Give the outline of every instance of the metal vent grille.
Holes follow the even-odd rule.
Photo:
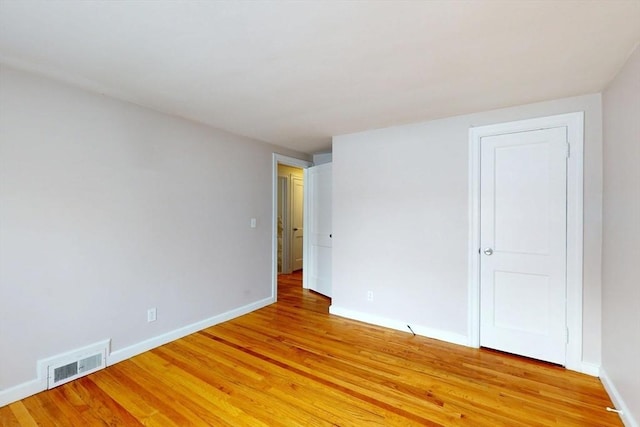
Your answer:
[[[47,385],[49,389],[66,383],[106,367],[106,352],[103,351],[98,353],[87,356],[86,355],[78,356],[77,360],[70,362],[68,358],[60,362],[65,364],[53,364],[48,366]]]
[[[78,362],[78,373],[82,373],[90,371],[102,365],[102,354],[97,354],[83,359]]]
[[[59,367],[54,370],[54,383],[57,383],[66,379],[78,375],[78,362],[74,362],[67,365]]]

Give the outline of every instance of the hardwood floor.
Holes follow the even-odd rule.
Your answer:
[[[604,411],[611,404],[598,379],[542,363],[486,350],[471,349],[327,315],[329,299],[301,288],[301,274],[280,277],[278,303],[155,349],[78,380],[0,408],[1,426],[129,426],[144,425],[167,426],[295,426],[300,425],[379,426],[622,426],[618,415]]]

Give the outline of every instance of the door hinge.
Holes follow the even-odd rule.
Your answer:
[[[566,157],[569,158],[570,156],[570,144],[568,141],[566,144]]]

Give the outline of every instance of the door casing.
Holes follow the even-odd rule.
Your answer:
[[[583,263],[583,163],[584,135],[584,111],[477,127],[472,127],[469,132],[469,233],[468,328],[469,346],[478,348],[480,344],[480,170],[480,142],[483,137],[550,128],[566,127],[570,150],[567,166],[567,321],[568,337],[566,351],[566,369],[593,374],[582,362],[582,323],[583,309],[582,305],[583,283],[582,271]]]

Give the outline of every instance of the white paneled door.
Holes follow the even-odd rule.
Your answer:
[[[482,137],[480,152],[481,159],[480,208],[480,342],[482,346],[564,365],[567,339],[566,302],[567,166],[568,147],[566,126],[496,136]]]
[[[309,254],[306,266],[308,281],[308,288],[329,297],[332,295],[331,277],[332,271],[332,164],[328,163],[306,169],[306,179],[308,195],[308,218]]]
[[[291,175],[291,234],[291,270],[295,271],[303,268],[303,246],[304,224],[304,182],[302,178]]]

